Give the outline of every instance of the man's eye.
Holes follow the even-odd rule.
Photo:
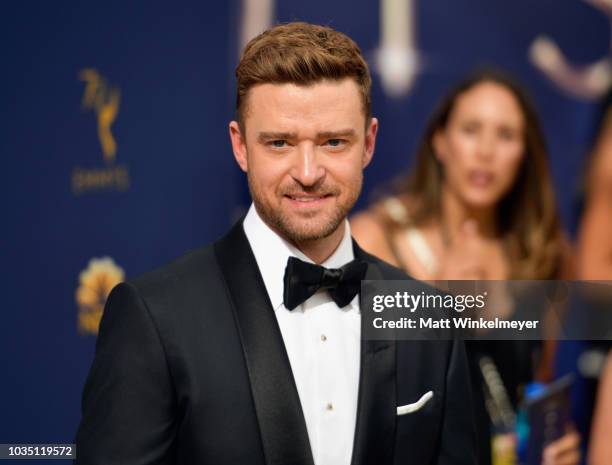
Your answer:
[[[344,144],[345,141],[341,139],[331,139],[327,140],[326,144],[333,147],[338,147]]]
[[[284,140],[274,140],[270,142],[270,145],[275,148],[282,148],[286,146],[287,144],[288,143]]]

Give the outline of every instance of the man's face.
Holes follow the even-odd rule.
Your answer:
[[[327,80],[307,86],[291,84],[260,84],[249,90],[243,128],[245,133],[241,132],[237,122],[230,122],[230,134],[235,157],[240,166],[247,174],[250,191],[257,210],[266,223],[291,242],[301,242],[322,239],[335,232],[358,198],[362,184],[362,171],[372,158],[378,122],[373,117],[366,127],[361,97],[356,83],[349,78],[338,81]]]

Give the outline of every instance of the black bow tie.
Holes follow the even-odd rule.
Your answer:
[[[355,296],[359,293],[361,282],[364,278],[367,270],[367,263],[359,260],[354,260],[337,269],[328,269],[321,266],[302,261],[294,257],[289,257],[285,271],[284,280],[284,291],[283,298],[285,307],[289,310],[293,310],[322,288],[326,289],[336,304],[341,308],[349,304]]]

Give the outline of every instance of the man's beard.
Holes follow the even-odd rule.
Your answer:
[[[362,183],[362,175],[349,189],[349,196],[339,204],[335,205],[333,209],[327,209],[320,212],[311,220],[306,216],[289,216],[280,208],[276,208],[268,202],[266,198],[260,190],[256,181],[247,173],[248,182],[250,193],[258,213],[265,222],[283,237],[291,242],[297,243],[320,240],[329,236],[336,231],[356,202],[361,191]],[[339,199],[340,189],[334,186],[325,185],[310,187],[304,187],[295,182],[294,185],[280,188],[282,195],[297,195],[301,194],[310,195],[332,195],[334,199]],[[321,216],[326,216],[322,221]]]

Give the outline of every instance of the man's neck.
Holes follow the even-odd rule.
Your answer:
[[[344,218],[335,230],[329,235],[325,237],[316,239],[299,241],[289,237],[280,230],[274,225],[267,221],[264,216],[260,214],[255,206],[255,211],[260,220],[272,231],[281,238],[297,249],[316,264],[321,264],[331,257],[338,248],[341,243],[346,232],[347,222]]]
[[[291,241],[299,250],[316,264],[320,264],[324,262],[333,254],[340,244],[345,234],[345,221],[342,221],[337,229],[330,235],[324,238],[308,241]]]

